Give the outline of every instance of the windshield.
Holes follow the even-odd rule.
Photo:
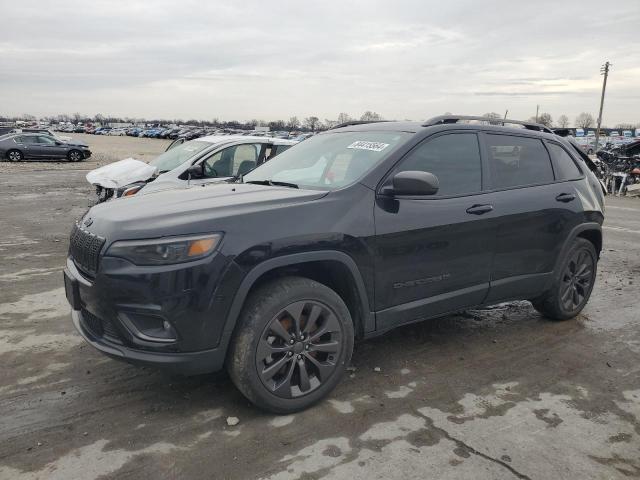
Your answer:
[[[334,190],[353,183],[374,167],[410,134],[403,132],[377,132],[336,132],[317,135],[291,148],[253,170],[243,177],[244,182],[286,182],[305,188]]]
[[[209,142],[195,141],[189,141],[172,148],[159,156],[150,162],[150,165],[157,167],[160,173],[166,172],[172,170],[191,158],[198,153],[213,145]]]

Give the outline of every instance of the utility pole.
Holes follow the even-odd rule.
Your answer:
[[[537,105],[536,108],[536,113],[535,120],[537,124],[538,121],[539,109],[539,105]]]
[[[600,68],[601,75],[604,75],[600,106],[598,118],[597,122],[597,126],[595,140],[595,146],[594,151],[598,150],[600,132],[602,117],[604,101],[606,87],[609,69],[612,66],[609,61],[606,61],[604,65]]]
[[[508,109],[506,109],[505,114],[503,119],[506,120],[508,113]]]

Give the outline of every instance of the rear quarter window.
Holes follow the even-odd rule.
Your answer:
[[[560,180],[574,180],[582,177],[582,173],[571,156],[566,152],[564,148],[557,144],[553,143],[548,143],[549,150],[554,160],[554,164],[556,169],[556,177]]]

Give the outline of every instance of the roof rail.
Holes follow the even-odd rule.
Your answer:
[[[524,126],[526,129],[539,131],[552,134],[554,133],[551,129],[544,125],[533,122],[522,121],[507,119],[485,117],[483,116],[468,116],[448,115],[444,115],[431,118],[424,124],[421,126],[431,126],[441,124],[446,124],[457,123],[460,121],[478,121],[489,122],[493,124],[499,124],[503,126],[506,124],[515,124]]]
[[[349,121],[338,124],[330,128],[330,130],[349,126],[365,124],[376,123],[384,122],[388,122],[388,120],[351,120],[353,121]]]

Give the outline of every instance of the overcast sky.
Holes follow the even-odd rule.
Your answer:
[[[536,104],[555,119],[565,113],[572,121],[582,110],[597,115],[602,78],[598,71],[605,59],[614,63],[609,80],[603,123],[611,126],[619,122],[640,122],[640,0],[593,1],[347,1],[237,1],[131,0],[49,1],[0,0],[0,114],[98,113],[121,116],[237,120],[261,119],[272,120],[313,115],[334,120],[341,111],[359,117],[364,110],[374,110],[388,119],[423,119],[446,112],[474,114],[509,111],[510,118],[528,118],[535,114]]]

